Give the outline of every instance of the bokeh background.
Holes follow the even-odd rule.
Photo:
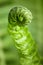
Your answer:
[[[29,24],[29,29],[35,41],[38,45],[38,48],[40,56],[43,57],[43,0],[0,0],[0,65],[20,65],[19,62],[19,58],[16,47],[14,46],[14,42],[13,41],[9,35],[7,31],[8,21],[8,14],[11,8],[15,6],[22,6],[26,7],[31,11],[33,15],[33,19],[31,24]]]

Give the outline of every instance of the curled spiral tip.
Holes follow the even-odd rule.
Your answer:
[[[30,23],[32,19],[32,13],[30,12],[31,11],[24,7],[19,6],[21,7],[17,6],[19,7],[15,7],[11,9],[9,13],[8,18],[9,23],[14,25],[15,23],[19,25],[24,25]]]

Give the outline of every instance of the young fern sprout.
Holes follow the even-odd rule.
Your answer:
[[[8,31],[12,38],[13,38],[14,42],[15,45],[18,50],[19,55],[20,59],[20,61],[21,65],[42,65],[40,63],[40,59],[37,48],[37,45],[34,41],[31,35],[31,34],[28,29],[28,24],[31,23],[32,18],[32,14],[27,8],[23,7],[19,6],[21,7],[17,6],[19,7],[15,7],[10,10],[8,17],[8,22],[9,20],[8,25]]]

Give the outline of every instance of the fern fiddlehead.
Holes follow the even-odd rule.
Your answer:
[[[39,58],[40,60],[37,49],[37,45],[36,44],[32,38],[32,37],[28,29],[28,23],[30,23],[32,19],[32,14],[31,13],[27,8],[23,7],[16,7],[12,8],[9,14],[8,19],[9,23],[8,21],[8,29],[9,33],[12,37],[18,50],[19,55],[20,57],[20,61],[21,65],[40,65],[40,61]]]

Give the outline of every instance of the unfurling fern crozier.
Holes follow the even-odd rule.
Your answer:
[[[24,7],[18,7],[20,6],[16,7],[15,7],[10,10],[8,17],[8,22],[9,20],[8,25],[8,31],[12,38],[13,38],[14,42],[15,45],[18,50],[19,55],[20,59],[20,61],[21,65],[40,65],[40,58],[38,54],[37,46],[33,39],[29,30],[28,29],[28,24],[31,23],[32,18],[32,14],[28,9]]]

